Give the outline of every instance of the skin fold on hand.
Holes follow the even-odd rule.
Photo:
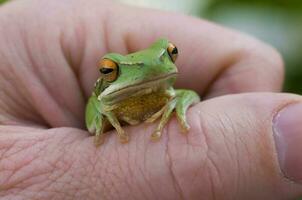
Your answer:
[[[4,199],[212,199],[288,199],[296,197],[302,193],[302,187],[284,177],[278,164],[272,130],[273,119],[277,112],[289,104],[301,101],[301,97],[295,95],[270,93],[280,91],[283,81],[283,61],[274,49],[251,37],[219,26],[206,21],[174,13],[167,13],[122,5],[109,1],[93,0],[89,1],[83,0],[50,1],[42,0],[24,0],[10,2],[0,8],[0,185],[0,197]],[[104,53],[113,52],[124,54],[145,48],[159,37],[165,37],[176,43],[181,53],[176,63],[180,72],[176,86],[195,90],[206,100],[189,109],[187,115],[191,129],[187,136],[181,134],[176,119],[172,118],[163,133],[163,138],[157,143],[150,142],[149,138],[156,124],[125,127],[131,138],[129,144],[121,145],[114,134],[108,134],[105,144],[98,148],[93,145],[93,140],[84,129],[84,108],[98,74],[96,64]]]

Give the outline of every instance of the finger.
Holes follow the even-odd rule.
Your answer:
[[[177,86],[193,89],[204,95],[215,96],[231,93],[254,91],[280,91],[283,81],[283,63],[281,57],[274,49],[259,41],[241,33],[221,27],[212,23],[186,16],[158,11],[115,5],[109,6],[105,13],[99,13],[99,7],[92,3],[94,8],[89,4],[81,6],[82,12],[96,13],[94,17],[90,18],[87,24],[85,43],[90,50],[87,50],[82,63],[79,69],[83,73],[82,80],[86,94],[90,93],[92,84],[98,75],[94,66],[97,60],[106,53],[111,52],[116,52],[125,54],[146,48],[159,37],[165,37],[169,39],[177,45],[180,51],[180,55],[179,59],[176,63],[180,70],[180,75]],[[96,42],[93,38],[98,38],[100,42]],[[75,43],[70,38],[68,43]],[[67,47],[71,45],[66,42]]]
[[[302,102],[301,96],[281,94],[250,93],[252,94],[226,96],[206,101],[191,109],[189,115],[192,128],[186,141],[177,133],[179,128],[170,124],[168,149],[172,162],[172,169],[175,179],[182,191],[182,195],[189,199],[197,199],[202,196],[208,199],[293,199],[302,196],[302,176],[301,172],[302,162],[300,154],[302,138],[299,119],[301,119],[301,106],[292,106]]]
[[[150,135],[155,126],[141,125],[137,127],[130,127],[126,129],[132,138],[128,144],[120,144],[114,134],[109,135],[104,145],[96,149],[93,144],[93,138],[87,138],[85,132],[69,128],[51,129],[43,132],[29,129],[25,139],[23,134],[18,135],[20,128],[1,127],[0,148],[0,174],[1,196],[26,195],[41,196],[48,198],[60,199],[70,196],[74,199],[198,199],[242,199],[291,199],[302,194],[301,155],[300,157],[302,139],[299,119],[301,119],[301,97],[292,95],[262,94],[251,94],[227,96],[206,101],[190,109],[188,113],[188,117],[191,129],[187,136],[181,135],[176,119],[172,120],[164,132],[162,140],[156,143],[150,142]],[[1,134],[8,131],[16,134]],[[291,107],[296,105],[300,107]]]
[[[77,76],[69,64],[68,56],[63,54],[60,40],[62,33],[60,27],[56,21],[64,18],[64,12],[57,15],[53,13],[59,5],[53,1],[49,5],[36,3],[34,1],[22,1],[10,2],[1,7],[0,18],[0,41],[1,45],[0,52],[0,124],[18,124],[51,126],[62,126],[83,127],[85,102]],[[49,8],[49,15],[41,14],[44,6]]]
[[[0,40],[3,47],[0,51],[1,89],[3,93],[0,105],[2,111],[0,120],[2,124],[15,124],[36,123],[53,127],[62,126],[82,127],[85,100],[91,93],[94,82],[99,75],[96,66],[97,61],[106,53],[110,52],[127,53],[146,48],[159,37],[167,37],[180,48],[180,59],[176,62],[181,72],[176,86],[194,89],[204,96],[210,97],[230,93],[253,91],[276,91],[280,90],[283,74],[282,60],[278,54],[270,47],[256,40],[242,34],[221,27],[205,21],[181,15],[124,6],[108,1],[94,1],[72,0],[67,4],[62,1],[44,1],[30,0],[28,1],[17,1],[7,4],[1,8],[0,24],[1,34]],[[42,8],[49,7],[47,16]]]

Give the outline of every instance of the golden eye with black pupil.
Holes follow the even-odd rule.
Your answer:
[[[176,46],[174,44],[170,43],[169,44],[167,50],[170,57],[173,62],[175,62],[178,56],[178,50]]]
[[[99,70],[101,74],[101,76],[104,80],[108,82],[112,82],[116,80],[118,76],[118,66],[114,61],[105,58],[101,60],[99,66]]]
[[[101,68],[100,71],[102,74],[108,74],[114,71],[112,70],[114,69],[108,68]]]

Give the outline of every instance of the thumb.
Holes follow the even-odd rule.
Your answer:
[[[168,145],[168,149],[171,160],[171,170],[174,174],[175,180],[183,196],[192,199],[201,197],[205,199],[290,199],[302,195],[302,125],[300,121],[302,117],[302,110],[301,97],[287,94],[256,94],[250,94],[227,96],[206,101],[191,109],[189,115],[192,128],[187,140],[183,139],[181,135],[173,133],[178,129],[170,126],[170,135]]]
[[[155,127],[142,124],[138,126],[124,127],[131,136],[130,142],[124,145],[120,144],[114,134],[109,134],[104,145],[96,149],[93,144],[93,138],[87,136],[84,132],[77,129],[59,128],[49,130],[19,127],[0,126],[0,197],[31,198],[42,197],[46,199],[65,199],[69,197],[73,199],[203,199],[211,200],[262,199],[270,200],[289,199],[302,195],[302,157],[300,153],[302,149],[302,125],[298,121],[302,118],[301,97],[287,94],[274,94],[254,93],[224,96],[205,101],[191,108],[187,114],[191,128],[188,136],[180,135],[177,119],[172,119],[167,127],[162,139],[157,143],[150,142],[150,134]]]

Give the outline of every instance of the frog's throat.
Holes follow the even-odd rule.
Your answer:
[[[140,95],[151,93],[162,89],[166,89],[170,87],[174,82],[173,79],[175,79],[178,73],[176,71],[175,73],[167,74],[151,79],[143,81],[139,81],[126,86],[122,88],[110,88],[110,90],[106,90],[106,89],[98,96],[98,100],[102,101],[104,103],[111,105],[123,100],[131,96],[135,96]],[[170,80],[173,82],[169,83],[169,81]]]

